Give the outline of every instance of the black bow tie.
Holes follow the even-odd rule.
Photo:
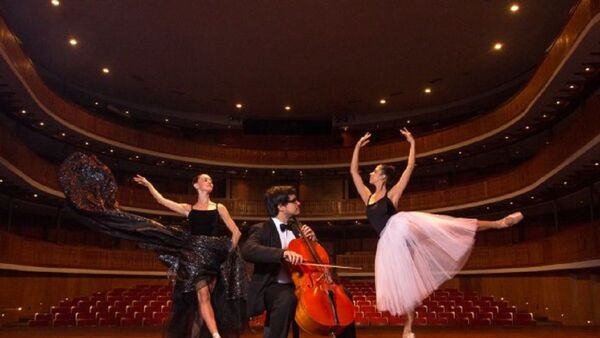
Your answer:
[[[280,227],[281,232],[286,232],[284,231],[288,230],[292,231],[292,226],[290,224],[282,223],[281,222]]]

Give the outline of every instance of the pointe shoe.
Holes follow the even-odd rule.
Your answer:
[[[520,212],[515,212],[505,217],[501,220],[500,221],[500,226],[497,228],[505,228],[510,227],[520,222],[524,217],[522,213]]]

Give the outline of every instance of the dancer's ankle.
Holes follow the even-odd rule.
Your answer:
[[[220,334],[218,332],[214,332],[212,335],[212,338],[221,338]]]

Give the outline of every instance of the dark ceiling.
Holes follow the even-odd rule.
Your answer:
[[[183,116],[192,120],[209,120],[213,117],[311,119],[374,122],[392,113],[399,118],[439,110],[455,105],[476,109],[478,105],[488,107],[492,99],[499,104],[523,85],[563,27],[576,0],[522,1],[518,12],[510,12],[512,2],[479,0],[449,1],[275,1],[259,2],[237,1],[157,1],[110,0],[102,1],[60,0],[60,6],[53,6],[50,0],[4,0],[0,2],[2,16],[17,35],[42,76],[61,94],[67,97],[86,93],[92,100],[100,98],[128,107],[166,116]],[[492,49],[496,41],[504,44],[499,52]],[[70,37],[79,40],[75,48],[69,44]],[[110,74],[102,74],[102,67],[110,68]],[[234,107],[239,101],[243,104],[242,110]],[[384,105],[378,103],[382,97],[388,102]],[[431,94],[423,93],[429,86]]]

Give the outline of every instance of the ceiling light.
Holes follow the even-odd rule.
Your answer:
[[[86,146],[89,146],[89,142],[87,140],[85,143]]]
[[[33,194],[34,199],[35,198],[38,198],[38,194]],[[18,308],[19,311],[23,310],[21,309],[23,308]]]
[[[39,122],[39,126],[43,127],[45,124],[44,122]]]
[[[549,116],[547,114],[543,114],[542,116],[543,118],[547,118]]]
[[[525,129],[528,130],[530,129],[530,126],[526,125],[528,126],[525,126]]]
[[[567,185],[569,183],[567,181],[563,181],[563,185]]]
[[[127,115],[131,114],[130,113],[127,109],[124,113]]]
[[[595,162],[594,165],[596,166],[600,166],[600,162]]]
[[[591,71],[591,67],[586,67],[585,70],[586,72],[590,72]]]
[[[408,120],[407,119],[406,124],[410,124],[411,122],[412,121]]]
[[[424,91],[427,95],[428,94],[432,92],[432,89],[430,88],[425,88]]]
[[[498,42],[494,44],[493,49],[499,51],[497,50],[501,50],[503,48],[503,44],[499,42]]]
[[[569,89],[575,89],[575,85],[572,85],[572,83],[569,87]]]
[[[51,0],[51,4],[54,6],[58,6],[60,5],[60,1],[58,0]]]
[[[135,155],[135,158],[138,159],[140,158],[139,155]]]
[[[510,137],[508,135],[504,137],[507,141]]]
[[[114,153],[114,149],[110,149],[110,151],[109,149],[110,153]]]
[[[533,199],[531,200],[535,199],[535,196],[530,196],[530,199]]]
[[[27,114],[27,111],[25,110],[21,110],[21,114],[24,114],[22,115]]]
[[[380,99],[379,103],[383,105],[387,103],[386,99]]]
[[[562,104],[561,103],[560,99],[559,101],[558,99],[555,103],[558,105]]]
[[[64,133],[61,133],[61,136],[64,137],[66,136],[66,133],[62,132]]]
[[[110,73],[110,69],[106,67],[104,67],[103,69],[102,67],[102,71],[104,74],[108,74]]]
[[[515,203],[512,201],[510,201],[509,204],[512,205]]]
[[[347,126],[343,126],[342,129],[344,131],[348,131],[349,127]]]
[[[244,106],[240,103],[237,103],[235,106],[236,108],[240,109]]]
[[[94,106],[95,104],[96,106],[99,105],[99,102],[95,101],[97,102],[94,102]]]
[[[461,155],[462,155],[462,151],[459,151],[458,154]]]
[[[165,161],[163,160],[161,160],[161,164],[165,164]]]
[[[0,179],[0,183],[3,183],[5,181],[2,179]]]
[[[70,38],[72,39],[69,39],[69,44],[72,46],[77,46],[78,42],[79,41],[74,38]]]
[[[288,105],[283,108],[287,111],[290,111],[291,110],[291,106]]]
[[[170,121],[168,120],[170,119],[166,118],[163,120],[168,123]]]
[[[514,13],[519,11],[520,8],[518,4],[514,3],[516,4],[512,4],[510,7],[510,11]]]

